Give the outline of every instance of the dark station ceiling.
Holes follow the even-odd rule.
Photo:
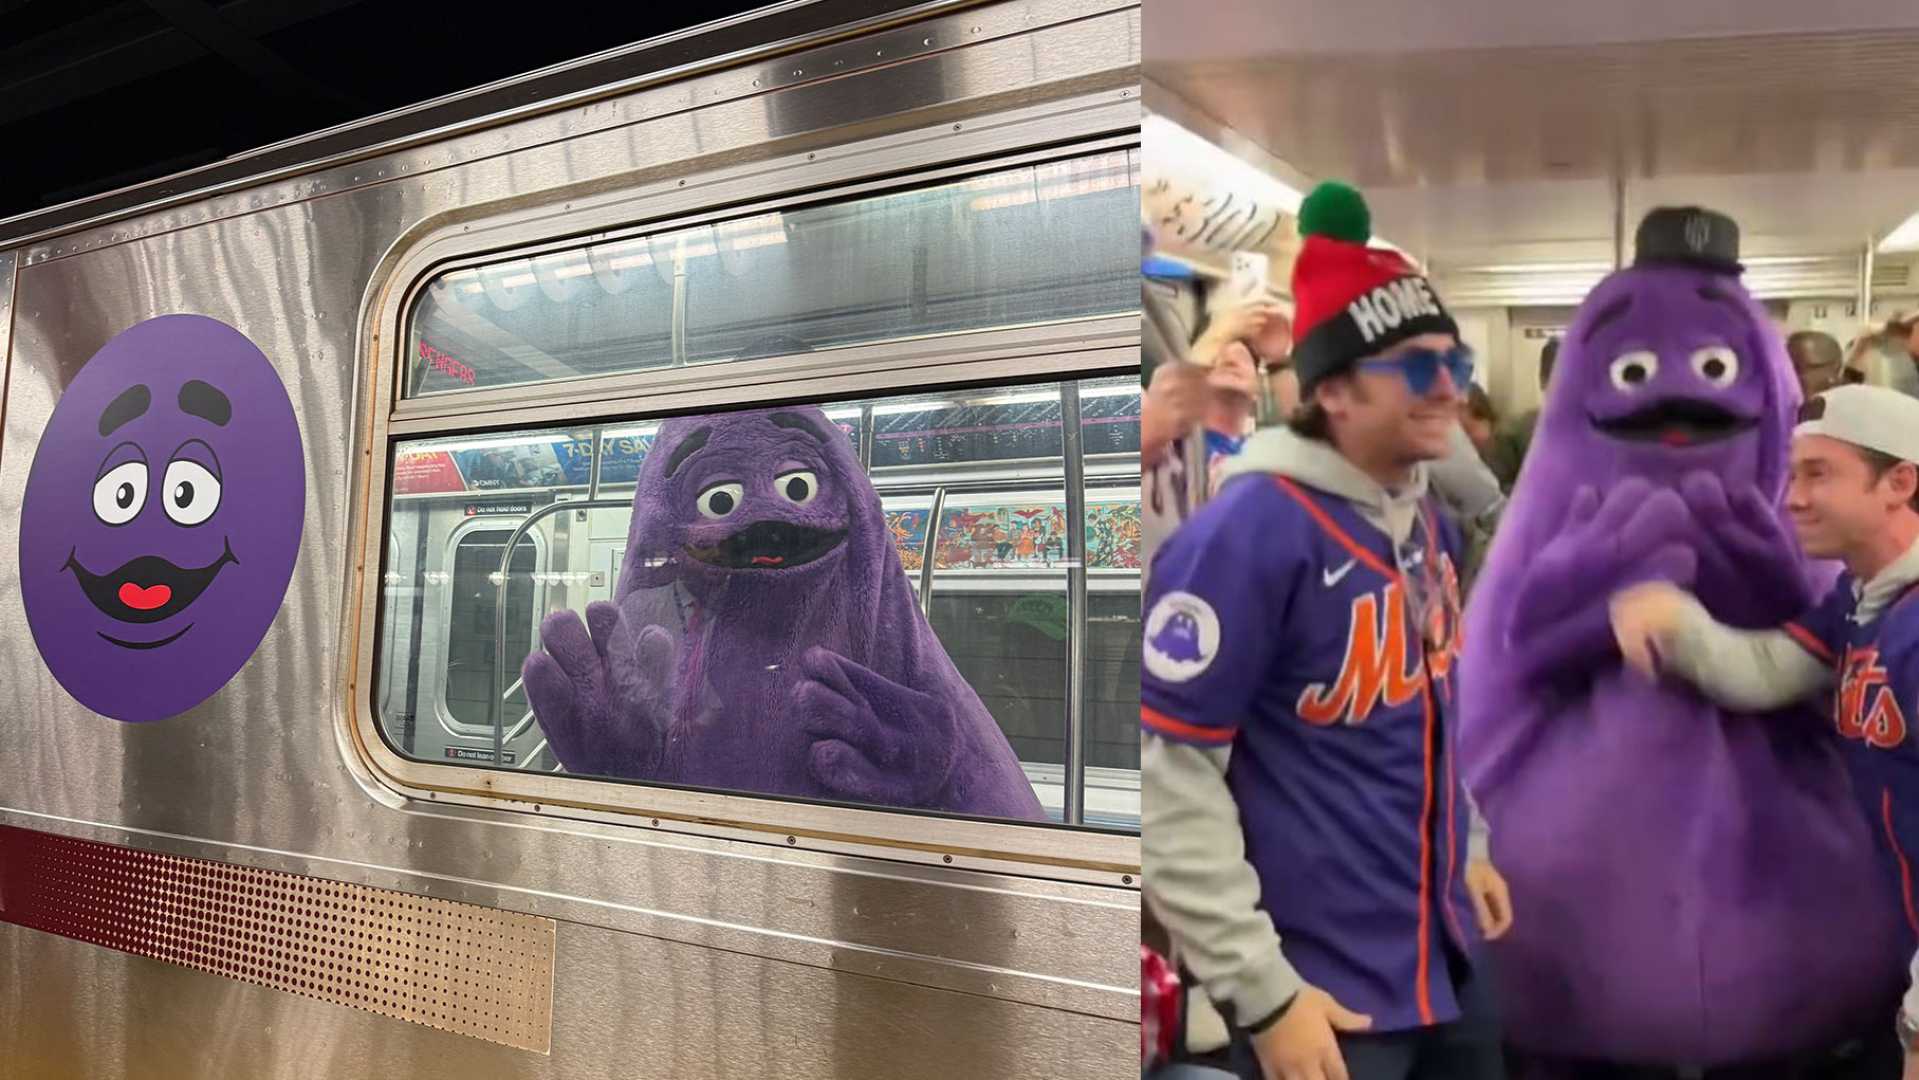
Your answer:
[[[0,220],[207,164],[247,150],[752,10],[755,3],[650,4],[545,0],[539,3],[432,3],[397,0],[0,0]],[[759,28],[760,40],[854,5],[824,3],[786,6],[793,14]],[[753,32],[729,32],[728,46]]]

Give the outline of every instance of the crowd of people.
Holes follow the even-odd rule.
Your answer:
[[[1501,417],[1434,285],[1408,259],[1371,245],[1365,201],[1348,186],[1321,184],[1299,209],[1301,247],[1283,303],[1276,295],[1225,304],[1189,342],[1147,334],[1143,417],[1143,1072],[1154,1080],[1238,1075],[1246,1080],[1449,1080],[1494,1077],[1919,1077],[1919,994],[1784,1054],[1766,1051],[1735,1061],[1564,1051],[1552,1038],[1515,1039],[1504,1026],[1491,947],[1529,918],[1526,896],[1500,870],[1497,820],[1490,826],[1456,760],[1461,649],[1501,648],[1492,640],[1462,641],[1466,598],[1541,428],[1541,408]],[[1790,624],[1720,619],[1694,594],[1696,557],[1667,542],[1615,580],[1593,569],[1597,622],[1609,662],[1664,693],[1699,693],[1752,725],[1796,702],[1832,700],[1831,721],[1817,752],[1844,759],[1864,812],[1847,827],[1871,829],[1887,902],[1919,933],[1908,851],[1919,853],[1919,760],[1902,711],[1919,700],[1919,320],[1894,319],[1847,348],[1825,332],[1692,353],[1690,373],[1713,389],[1764,380],[1767,355],[1805,402],[1776,448],[1779,494],[1704,495],[1695,474],[1686,474],[1683,514],[1705,505],[1750,529],[1748,552],[1785,544],[1787,569],[1817,583],[1819,559],[1845,568]],[[1737,281],[1736,226],[1710,212],[1656,211],[1642,228],[1638,266],[1656,294],[1666,267],[1684,270],[1688,304],[1725,299],[1716,281]],[[1621,485],[1572,499],[1571,517],[1623,551],[1680,497]],[[1757,428],[1697,407],[1605,420],[1629,438],[1677,449]],[[1541,394],[1562,375],[1628,395],[1658,380],[1656,352],[1621,353],[1599,374],[1564,375],[1555,336],[1538,357]],[[1589,345],[1624,302],[1583,310],[1575,329]],[[1874,349],[1895,358],[1894,388],[1863,385]],[[1578,663],[1550,681],[1601,677]],[[1844,920],[1849,897],[1833,897],[1833,918]]]

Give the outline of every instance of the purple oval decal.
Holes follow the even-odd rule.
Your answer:
[[[297,557],[304,516],[304,460],[301,436],[288,394],[268,358],[239,331],[203,315],[168,315],[141,322],[108,342],[82,368],[53,409],[29,471],[22,508],[19,563],[22,596],[35,645],[57,681],[80,703],[117,721],[146,722],[178,715],[217,693],[251,657],[280,608]]]

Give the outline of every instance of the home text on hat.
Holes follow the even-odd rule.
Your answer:
[[[1293,268],[1293,294],[1295,299],[1293,364],[1304,398],[1321,379],[1348,370],[1364,358],[1424,334],[1457,335],[1457,326],[1431,282],[1407,259],[1395,250],[1370,247],[1370,212],[1360,194],[1349,186],[1330,181],[1317,186],[1301,205],[1298,225],[1303,239]]]
[[[1348,305],[1348,312],[1367,344],[1371,345],[1385,333],[1400,326],[1404,321],[1422,316],[1441,316],[1445,315],[1427,279],[1410,275],[1374,288]]]

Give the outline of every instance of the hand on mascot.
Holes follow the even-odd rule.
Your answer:
[[[1652,582],[1626,589],[1614,597],[1609,606],[1615,639],[1628,666],[1650,679],[1658,678],[1658,651],[1678,629],[1683,613],[1696,602],[1688,593],[1668,583]]]
[[[635,632],[613,602],[597,601],[588,606],[584,625],[576,612],[561,609],[548,616],[541,626],[541,650],[528,655],[522,669],[528,700],[554,754],[569,772],[643,778],[656,775],[670,711],[674,646],[670,633],[655,625]]]
[[[1348,1080],[1348,1073],[1337,1040],[1337,1032],[1362,1032],[1371,1028],[1372,1018],[1347,1010],[1322,989],[1306,986],[1278,1022],[1252,1038],[1265,1080]]]
[[[1498,940],[1509,931],[1513,923],[1513,913],[1508,885],[1488,858],[1470,860],[1465,873],[1465,882],[1473,903],[1479,927],[1484,938],[1489,941]]]
[[[1683,477],[1680,491],[1701,532],[1699,583],[1701,592],[1732,604],[1732,609],[1717,613],[1725,621],[1748,627],[1773,626],[1802,612],[1816,600],[1796,542],[1771,505],[1754,486],[1728,493],[1719,475],[1701,471]]]
[[[1902,1073],[1902,1080],[1919,1080],[1919,1049],[1905,1052]]]
[[[1518,674],[1523,681],[1551,678],[1568,671],[1586,671],[1616,648],[1606,600],[1618,592],[1645,581],[1664,581],[1684,587],[1691,586],[1698,566],[1693,544],[1698,527],[1679,493],[1635,477],[1620,482],[1602,499],[1593,487],[1582,487],[1574,494],[1567,519],[1557,535],[1545,544],[1522,577],[1508,641],[1520,659]]]
[[[813,647],[801,657],[801,677],[794,687],[800,727],[812,741],[808,765],[815,779],[849,800],[902,807],[926,807],[947,784],[957,757],[958,720],[954,709],[940,697],[903,686],[823,647]]]

